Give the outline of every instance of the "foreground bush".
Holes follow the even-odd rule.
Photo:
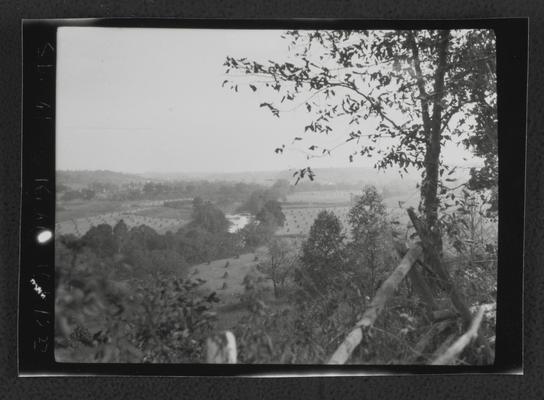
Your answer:
[[[56,326],[56,361],[75,362],[139,362],[168,363],[201,362],[204,357],[203,351],[205,340],[212,330],[216,315],[211,311],[212,305],[219,300],[213,295],[205,296],[199,293],[198,288],[204,282],[177,278],[173,275],[158,274],[151,279],[119,282],[111,279],[88,266],[86,269],[79,268],[76,274],[68,275],[62,274],[57,281],[55,314]]]

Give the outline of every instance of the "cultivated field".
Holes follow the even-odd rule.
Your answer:
[[[287,203],[296,203],[315,204],[313,203],[321,204],[325,203],[330,204],[348,204],[350,200],[353,195],[358,194],[357,191],[344,191],[333,190],[329,191],[312,191],[298,192],[291,194],[287,195]]]
[[[63,222],[72,220],[99,216],[103,214],[114,213],[112,212],[123,211],[130,209],[130,204],[126,202],[105,200],[78,200],[76,201],[62,202],[57,202],[56,212],[55,214],[56,222]]]
[[[72,234],[79,237],[83,235],[94,226],[105,224],[113,226],[122,220],[126,223],[129,229],[136,226],[147,225],[162,235],[168,231],[175,232],[190,220],[191,205],[181,208],[163,207],[164,200],[141,201],[77,200],[78,201],[57,202],[55,231],[57,235]],[[187,199],[174,198],[167,201],[178,201]]]
[[[147,225],[159,233],[163,234],[169,231],[174,232],[184,225],[188,221],[178,218],[159,218],[142,216],[128,212],[113,212],[90,217],[78,218],[56,223],[55,230],[57,235],[61,235],[72,234],[79,237],[83,235],[90,229],[95,226],[102,224],[107,224],[113,226],[122,220],[127,224],[128,228],[130,228],[142,225]]]
[[[132,201],[128,202],[92,200],[60,203],[56,215],[56,234],[60,235],[71,234],[82,237],[91,227],[101,224],[108,224],[113,226],[122,219],[129,228],[141,225],[147,225],[162,235],[168,231],[175,232],[189,221],[191,212],[190,202],[187,207],[177,208],[163,207],[164,201]],[[317,215],[323,210],[332,211],[340,220],[347,234],[349,230],[348,214],[354,195],[359,194],[355,191],[312,191],[310,192],[300,192],[289,195],[282,206],[286,219],[284,226],[279,229],[276,234],[280,236],[302,236],[307,235]],[[390,217],[398,220],[403,223],[407,222],[406,207],[417,205],[417,196],[398,196],[383,199],[388,208]],[[238,221],[234,221],[238,229],[243,226]]]
[[[277,231],[277,235],[283,236],[298,235],[307,235],[318,213],[324,210],[333,212],[340,220],[344,228],[348,228],[348,222],[347,218],[349,207],[345,206],[333,207],[315,207],[307,206],[309,207],[291,208],[283,209],[286,219],[284,226]]]
[[[355,196],[361,194],[356,191],[315,191],[313,192],[301,192],[289,195],[283,209],[286,219],[284,226],[278,230],[277,234],[281,236],[302,236],[307,235],[315,219],[320,212],[325,210],[334,213],[339,219],[346,233],[349,234],[349,227],[348,214]],[[389,216],[392,220],[396,220],[403,224],[408,223],[408,218],[406,210],[409,206],[416,207],[418,202],[418,196],[406,194],[407,195],[384,198],[384,202],[388,209]]]

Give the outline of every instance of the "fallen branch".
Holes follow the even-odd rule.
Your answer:
[[[466,347],[474,340],[478,337],[478,331],[482,321],[485,309],[481,306],[476,316],[472,322],[470,328],[441,355],[435,359],[432,363],[432,365],[446,365],[451,364]]]
[[[408,251],[400,263],[390,276],[385,280],[378,290],[370,305],[356,325],[356,326],[337,349],[328,362],[328,364],[345,364],[350,357],[355,348],[361,343],[364,333],[372,326],[383,309],[385,304],[408,273],[415,262],[422,255],[422,249],[418,245]]]

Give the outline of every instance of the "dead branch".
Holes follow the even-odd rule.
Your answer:
[[[364,334],[374,323],[388,300],[405,277],[415,262],[422,254],[422,249],[418,245],[408,251],[400,263],[390,276],[385,280],[378,290],[370,305],[356,325],[356,326],[348,335],[344,341],[337,349],[330,359],[328,364],[345,364],[356,347],[361,343]]]
[[[452,364],[458,356],[466,347],[469,344],[478,337],[478,331],[482,321],[485,309],[481,306],[476,316],[472,322],[470,328],[441,355],[435,359],[432,363],[432,365],[445,365]]]

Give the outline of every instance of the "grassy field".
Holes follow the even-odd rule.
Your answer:
[[[351,206],[352,196],[361,194],[357,191],[315,191],[311,192],[300,192],[289,195],[286,202],[283,207],[283,211],[286,217],[285,225],[276,233],[281,236],[302,235],[306,235],[309,231],[315,219],[319,213],[324,210],[333,212],[339,219],[346,231],[349,231],[348,213]],[[384,199],[390,218],[397,220],[403,224],[408,222],[408,218],[406,209],[411,206],[416,208],[419,200],[417,190],[414,193],[388,197]]]
[[[116,211],[120,211],[127,208],[127,204],[121,201],[99,200],[90,200],[86,201],[82,200],[81,201],[59,202],[57,203],[56,220],[58,222],[68,221],[74,219],[86,218],[98,216],[102,214],[111,213]]]
[[[265,259],[266,251],[264,247],[256,250],[255,252],[243,254],[236,258],[231,258],[215,260],[209,263],[204,263],[191,267],[189,271],[189,277],[194,279],[199,278],[206,281],[200,289],[206,292],[211,291],[215,291],[221,300],[217,307],[218,323],[218,329],[228,329],[235,325],[239,318],[247,312],[240,304],[240,297],[244,292],[244,288],[243,281],[246,275],[250,274],[263,279],[262,283],[263,287],[268,288],[271,294],[272,286],[271,282],[266,280],[262,274],[257,269],[257,265]]]
[[[190,218],[192,210],[191,206],[184,208],[180,209],[167,207],[155,207],[143,208],[139,210],[134,212],[133,214],[145,217],[158,218],[176,219],[180,219],[188,221]]]
[[[347,215],[349,210],[349,206],[325,207],[313,207],[305,206],[307,207],[285,209],[284,212],[286,219],[284,226],[278,230],[277,235],[283,236],[296,235],[307,235],[315,219],[319,213],[324,210],[333,212],[340,220],[344,228],[348,227]]]
[[[314,191],[298,192],[288,195],[286,199],[288,203],[329,203],[340,204],[349,203],[350,199],[353,194],[357,194],[357,191],[353,190],[354,191]]]

